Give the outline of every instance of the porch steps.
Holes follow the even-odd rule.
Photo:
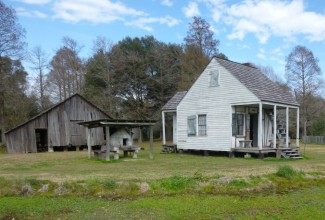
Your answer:
[[[177,145],[173,144],[165,144],[164,146],[163,144],[163,148],[161,152],[162,153],[176,153],[177,151]]]
[[[283,158],[298,159],[303,159],[303,158],[300,154],[298,146],[297,148],[287,149],[289,150],[283,150],[281,154],[281,155]]]

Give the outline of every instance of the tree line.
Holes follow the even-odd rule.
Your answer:
[[[227,56],[218,51],[219,41],[215,39],[207,21],[200,17],[194,17],[189,24],[187,34],[182,44],[167,43],[159,41],[153,36],[127,37],[114,44],[108,38],[98,37],[94,40],[91,56],[87,59],[81,58],[82,45],[70,37],[62,38],[62,44],[53,57],[49,57],[39,45],[26,53],[25,31],[19,23],[14,9],[6,5],[0,0],[0,130],[5,131],[38,114],[42,111],[78,92],[105,111],[114,118],[152,119],[160,115],[159,110],[177,91],[188,90],[214,55],[227,60]],[[321,70],[318,65],[318,60],[308,48],[298,45],[292,51],[286,59],[286,81],[282,81],[274,72],[271,67],[256,66],[272,80],[291,91],[301,105],[301,122],[303,134],[325,135],[325,121],[324,100],[320,93],[322,86]],[[21,63],[23,59],[27,60],[37,75],[31,88],[27,79],[28,74]]]

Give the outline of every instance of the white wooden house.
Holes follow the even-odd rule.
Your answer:
[[[217,58],[213,58],[197,80],[187,92],[178,92],[162,109],[163,139],[163,144],[166,145],[165,132],[165,114],[173,114],[173,142],[177,147],[177,149],[186,150],[223,151],[229,152],[232,157],[235,152],[258,153],[262,158],[265,153],[273,152],[280,156],[281,154],[286,156],[285,152],[292,148],[294,144],[299,147],[299,105],[288,91],[284,91],[281,87],[262,74],[259,69],[227,60]],[[289,135],[289,113],[296,116],[295,123],[296,142],[292,144]],[[284,123],[280,124],[277,115],[278,111],[283,111],[285,115]],[[289,153],[293,156],[297,156],[294,151]]]

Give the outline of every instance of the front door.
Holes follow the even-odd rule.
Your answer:
[[[250,117],[250,140],[252,140],[252,145],[253,147],[257,147],[258,145],[258,114],[251,114]]]

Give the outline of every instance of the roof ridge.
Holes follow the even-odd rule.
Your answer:
[[[6,134],[18,128],[23,126],[33,120],[39,117],[55,108],[60,105],[67,101],[76,96],[78,96],[83,99],[92,106],[97,109],[104,114],[109,117],[112,118],[111,116],[106,113],[101,109],[95,105],[90,101],[80,94],[81,93],[75,92],[77,93],[73,94],[67,98],[57,103],[46,109],[42,111],[38,114],[22,123],[7,131],[4,133]]]

